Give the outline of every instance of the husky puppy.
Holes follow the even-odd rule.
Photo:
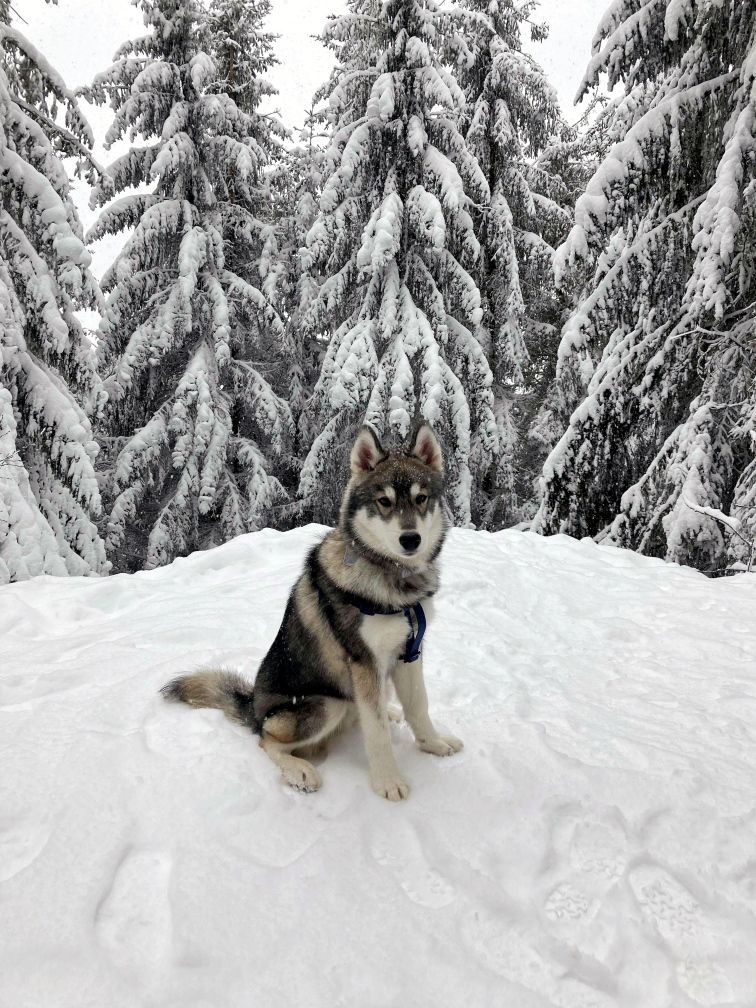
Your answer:
[[[407,798],[410,790],[397,766],[390,741],[387,689],[392,682],[420,749],[439,756],[450,756],[463,746],[456,737],[439,734],[430,719],[419,648],[425,623],[432,616],[432,598],[439,585],[438,558],[447,529],[442,507],[443,469],[441,449],[430,426],[421,424],[406,449],[386,452],[369,426],[361,428],[351,451],[351,478],[344,493],[339,524],[309,553],[302,573],[291,592],[280,628],[251,685],[232,671],[205,671],[177,678],[162,688],[165,697],[200,707],[216,707],[260,735],[260,744],[291,786],[308,792],[321,787],[320,775],[306,758],[356,714],[363,734],[373,791],[393,802]]]

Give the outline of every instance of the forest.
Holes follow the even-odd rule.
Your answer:
[[[597,26],[580,91],[588,100],[578,124],[568,125],[551,84],[524,43],[548,32],[534,0],[349,0],[321,32],[335,68],[314,96],[304,130],[280,120],[266,75],[275,60],[269,0],[139,0],[146,34],[126,40],[89,86],[74,93],[34,44],[34,24],[20,23],[9,0],[0,2],[0,584],[44,574],[80,575],[151,569],[250,531],[335,522],[353,435],[366,422],[388,443],[402,443],[420,417],[432,423],[445,449],[448,515],[455,526],[493,531],[510,527],[596,539],[718,576],[752,569],[756,546],[756,5],[738,0],[614,0]],[[113,112],[105,146],[126,140],[128,151],[108,165],[98,164],[83,99]],[[99,281],[92,272],[90,244],[115,233],[127,236],[116,259]],[[85,178],[100,216],[86,235],[71,191],[73,178]],[[82,322],[85,308],[100,316],[96,333]]]

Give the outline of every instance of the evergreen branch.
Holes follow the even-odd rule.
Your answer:
[[[95,158],[91,150],[66,128],[57,123],[37,108],[30,104],[11,91],[10,96],[14,102],[25,111],[47,127],[49,131],[57,134],[68,144],[76,148],[82,157],[102,176],[107,175],[107,171]]]
[[[682,497],[683,503],[689,508],[695,512],[706,516],[719,522],[731,533],[735,535],[743,541],[750,548],[750,553],[746,571],[747,573],[751,572],[753,561],[756,554],[756,539],[751,540],[744,536],[740,530],[740,523],[738,519],[728,516],[718,509],[703,506],[693,503],[683,493]]]
[[[7,467],[23,468],[23,464],[18,454],[18,450],[14,450],[4,455],[0,455],[0,469]],[[0,439],[11,431],[4,429],[0,429]],[[0,477],[8,479],[9,477]],[[17,461],[10,461],[14,459]]]
[[[9,4],[9,8],[17,18],[25,24],[28,25],[29,23],[17,10],[12,4]]]

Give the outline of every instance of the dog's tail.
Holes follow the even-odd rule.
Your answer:
[[[170,701],[183,702],[195,707],[214,708],[221,709],[229,719],[257,731],[258,727],[254,716],[252,700],[253,685],[234,671],[222,669],[208,669],[175,678],[162,687],[160,692]]]

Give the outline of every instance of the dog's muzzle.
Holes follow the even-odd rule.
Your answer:
[[[406,533],[402,533],[399,537],[399,543],[406,552],[411,553],[416,551],[420,545],[421,541],[421,535],[415,532],[408,532]]]

